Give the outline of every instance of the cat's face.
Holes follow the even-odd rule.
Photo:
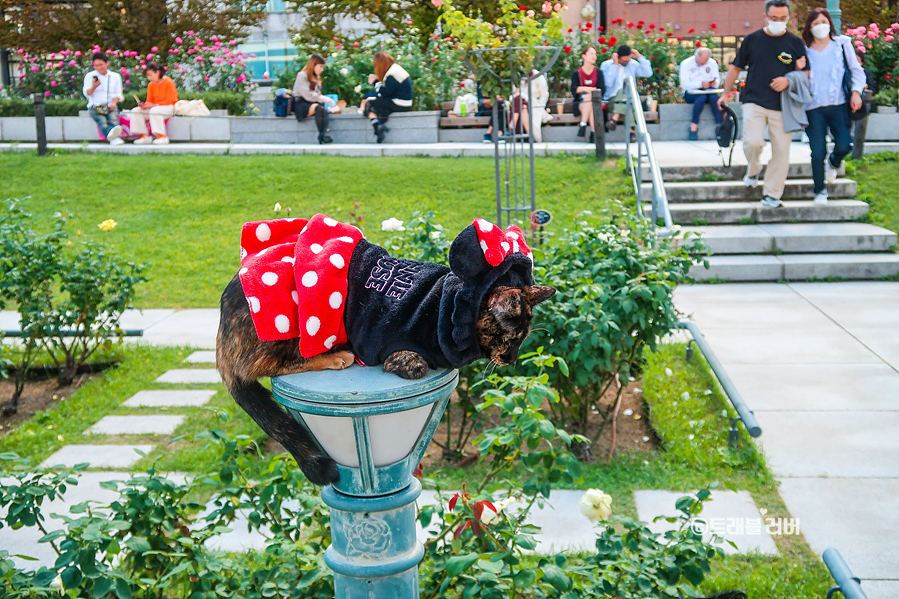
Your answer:
[[[477,329],[479,344],[486,352],[490,360],[499,365],[509,365],[517,360],[520,346],[529,333],[533,307],[551,297],[555,292],[554,288],[546,286],[527,286],[523,288],[505,287],[498,287],[484,301],[478,316]]]

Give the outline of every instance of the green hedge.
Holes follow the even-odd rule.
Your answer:
[[[248,94],[233,92],[179,92],[179,99],[188,100],[202,99],[210,110],[227,110],[229,115],[241,116],[246,114],[246,109],[249,98]],[[86,109],[86,100],[79,98],[51,98],[46,100],[46,116],[77,116],[79,111]],[[6,99],[0,101],[0,117],[25,117],[34,115],[33,102],[29,99]],[[121,109],[130,109],[136,106],[135,100],[129,95],[120,104]],[[146,99],[147,90],[143,90],[137,94],[142,102]]]

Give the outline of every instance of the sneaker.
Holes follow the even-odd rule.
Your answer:
[[[153,141],[151,137],[147,135],[142,135],[139,139],[135,140],[134,143],[136,145],[140,145],[149,144]]]
[[[690,130],[688,136],[688,140],[693,141],[697,141],[698,139],[698,131],[694,131]]]
[[[152,141],[153,145],[158,145],[169,144],[169,140],[167,136],[161,135]]]
[[[826,189],[821,192],[815,195],[813,202],[814,206],[822,206],[827,204],[828,200],[828,194]]]
[[[759,175],[754,176],[750,176],[747,174],[743,179],[743,183],[746,187],[753,188],[757,187],[759,183]]]
[[[375,130],[377,144],[380,144],[384,142],[386,135],[386,127],[380,126]]]
[[[120,138],[115,138],[109,142],[110,146],[119,146],[124,144],[126,142]]]
[[[767,195],[762,198],[761,203],[765,208],[774,208],[783,207],[783,202],[780,200]]]
[[[106,137],[107,141],[111,142],[116,139],[120,138],[123,132],[123,128],[117,124],[109,131]]]
[[[585,124],[584,123],[580,123],[578,128],[577,137],[581,137],[581,138],[585,137],[587,128]]]
[[[833,166],[831,160],[833,154],[829,154],[825,160],[825,179],[826,183],[833,184],[836,180],[838,176],[838,168]]]
[[[595,144],[596,140],[595,139],[595,132],[591,131],[589,137],[589,143],[591,144]]]
[[[491,134],[485,134],[483,139],[483,143],[488,144],[488,143],[492,143],[492,139]]]

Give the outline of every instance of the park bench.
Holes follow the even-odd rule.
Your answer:
[[[579,116],[573,113],[573,104],[571,98],[552,98],[548,100],[547,109],[554,118],[543,127],[575,126],[579,124]],[[454,129],[486,128],[489,124],[489,117],[469,116],[448,116],[454,105],[454,102],[443,102],[440,121],[440,128]],[[659,111],[643,111],[647,123],[659,123]],[[561,114],[557,111],[560,104],[563,108]]]

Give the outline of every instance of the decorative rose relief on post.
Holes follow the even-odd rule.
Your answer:
[[[354,515],[344,523],[344,533],[349,541],[346,550],[347,557],[360,557],[373,558],[381,556],[387,550],[391,543],[392,533],[390,527],[380,518]]]

